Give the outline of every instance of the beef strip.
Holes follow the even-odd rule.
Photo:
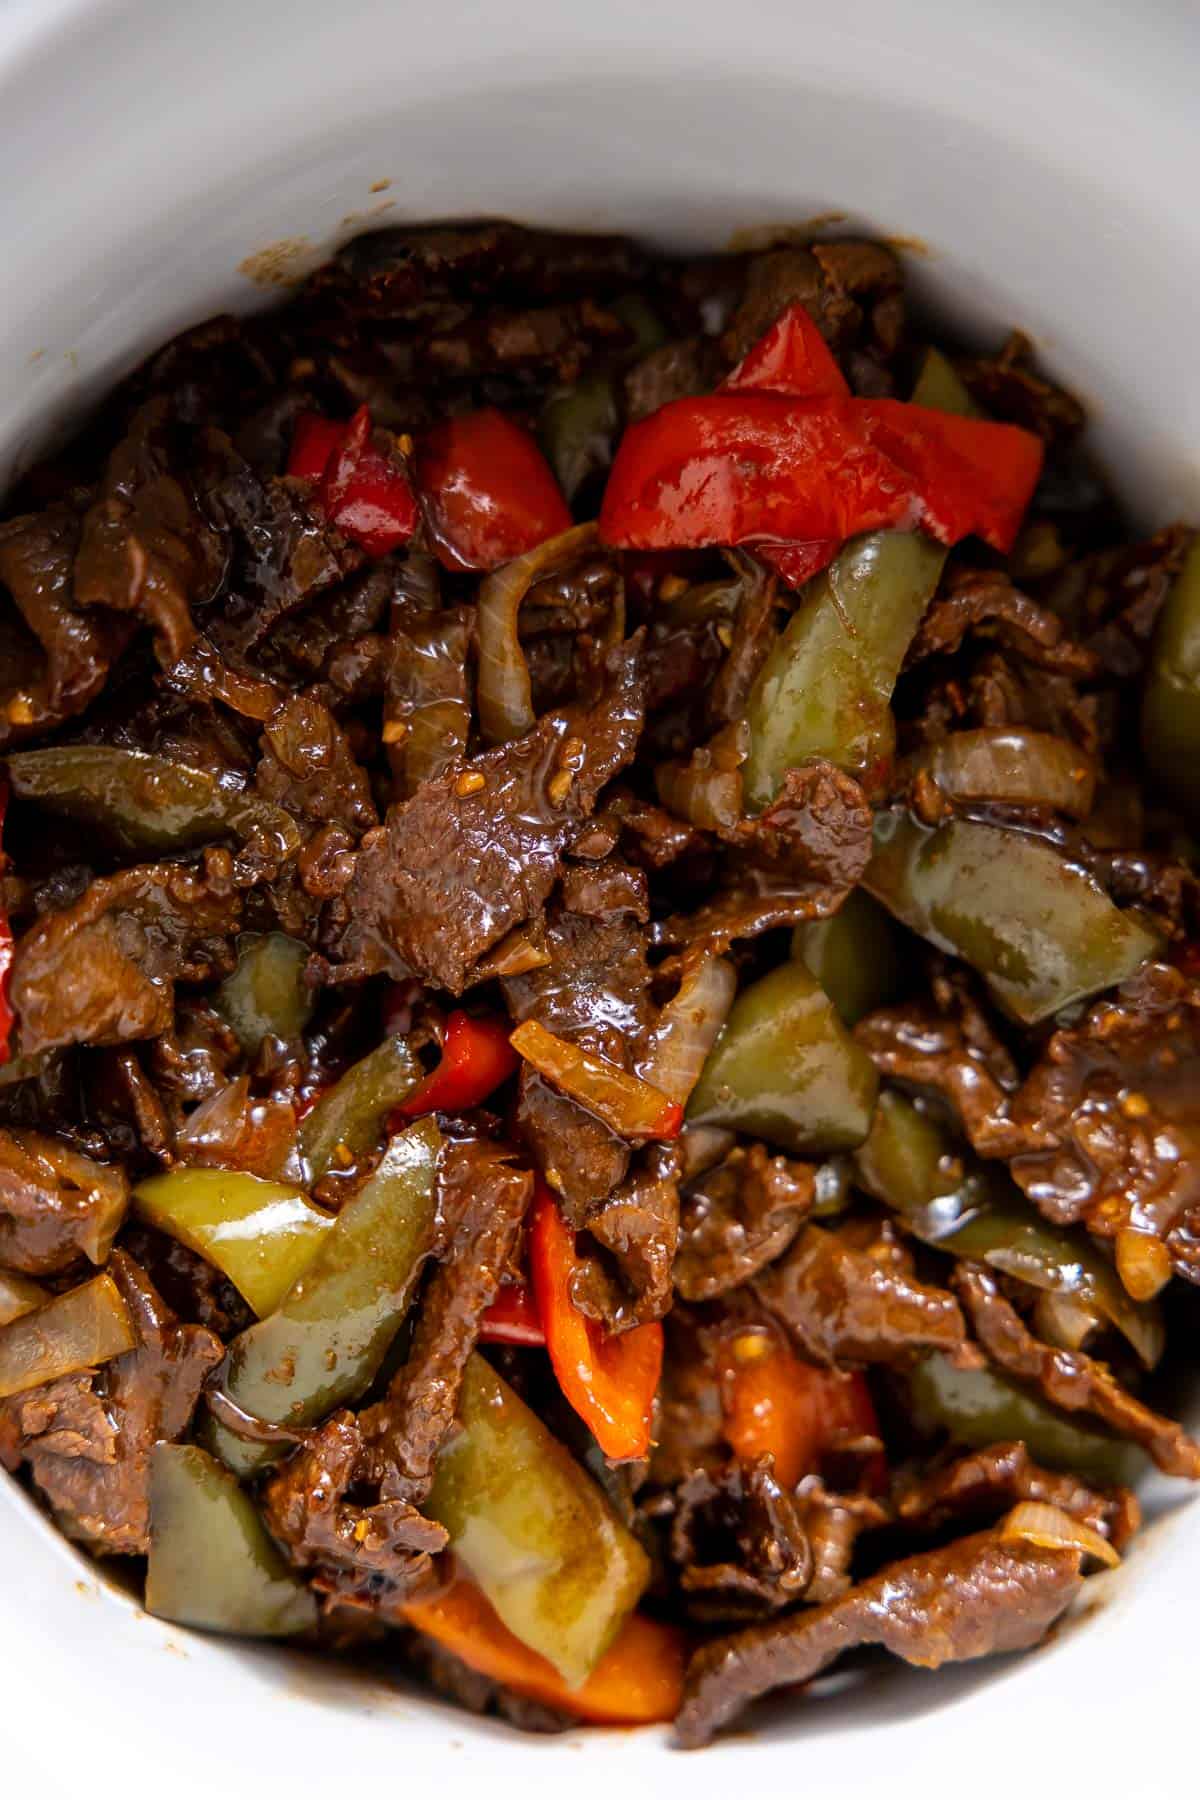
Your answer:
[[[139,1266],[124,1251],[114,1251],[109,1267],[131,1311],[140,1343],[90,1376],[69,1378],[0,1403],[16,1412],[22,1436],[20,1450],[62,1530],[101,1553],[144,1554],[149,1546],[149,1462],[155,1443],[178,1440],[186,1431],[206,1377],[224,1356],[221,1342],[202,1326],[179,1323]]]
[[[136,866],[94,881],[76,904],[40,920],[17,942],[13,960],[11,990],[23,1055],[70,1043],[110,1044],[169,1032],[173,1021],[174,982],[203,980],[230,971],[234,960],[230,939],[241,913],[241,899],[230,887],[231,864],[227,852],[208,852],[202,873],[174,864]]]
[[[580,869],[567,872],[562,905],[546,921],[546,964],[503,981],[505,999],[514,1023],[533,1018],[558,1036],[628,1069],[646,1042],[653,1018],[646,953],[644,880],[632,879],[635,872],[600,864],[606,874]],[[516,1122],[550,1184],[561,1197],[570,1223],[580,1228],[590,1209],[604,1202],[629,1171],[630,1147],[598,1119],[531,1069],[522,1069]]]
[[[751,1279],[789,1248],[813,1204],[816,1173],[811,1165],[769,1153],[765,1145],[756,1142],[733,1150],[723,1162],[699,1178],[687,1191],[681,1211],[679,1248],[674,1267],[674,1286],[686,1301],[708,1301]]]
[[[122,1167],[97,1163],[57,1139],[33,1131],[0,1129],[0,1265],[32,1276],[59,1273],[85,1257],[94,1264],[103,1264],[129,1204],[129,1181]]]
[[[1039,1642],[1072,1601],[1081,1583],[1081,1553],[1076,1550],[1039,1548],[986,1531],[939,1549],[888,1565],[875,1576],[823,1606],[707,1644],[693,1656],[687,1671],[683,1702],[676,1720],[676,1740],[687,1749],[704,1744],[753,1700],[778,1687],[811,1681],[849,1648],[877,1643],[897,1657],[923,1668],[1028,1648]]]
[[[998,354],[988,357],[959,358],[957,368],[975,400],[994,418],[1019,425],[1041,437],[1048,445],[1058,445],[1076,438],[1085,424],[1085,411],[1073,395],[1042,377],[1034,367],[1033,345],[1023,332],[1012,331]]]
[[[792,881],[845,893],[862,878],[872,853],[873,812],[860,785],[853,778],[824,760],[814,760],[786,773],[778,795],[756,820],[744,822],[740,834],[748,862]]]
[[[334,976],[347,980],[383,970],[397,976],[415,974],[456,994],[470,983],[473,966],[510,929],[536,912],[551,892],[572,828],[591,813],[602,788],[633,756],[642,720],[637,642],[633,640],[610,658],[608,683],[594,705],[544,716],[527,736],[484,753],[424,782],[411,799],[391,808],[385,825],[367,836],[333,931]]]
[[[309,692],[292,696],[264,727],[262,755],[254,782],[261,796],[319,825],[334,821],[360,834],[379,822],[367,775],[354,757],[345,734],[325,705]]]
[[[5,673],[0,691],[0,750],[65,722],[83,711],[101,692],[113,662],[132,634],[132,622],[99,612],[85,613],[78,608],[74,594],[74,569],[81,528],[77,513],[64,506],[12,519],[0,526],[0,585],[8,589],[18,619],[0,616],[0,652]]]
[[[136,1261],[173,1311],[204,1326],[225,1342],[253,1324],[255,1316],[232,1283],[201,1255],[134,1217],[123,1227],[121,1246]]]
[[[1148,539],[1069,564],[1053,588],[1054,609],[1074,622],[1076,630],[1105,673],[1125,683],[1139,678],[1144,668],[1153,631],[1159,613],[1195,536],[1192,530],[1179,524],[1166,527]]]
[[[829,1490],[818,1475],[805,1476],[794,1492],[796,1509],[812,1554],[812,1571],[804,1598],[809,1605],[823,1605],[845,1593],[852,1585],[851,1573],[856,1545],[861,1534],[887,1524],[890,1514],[877,1498],[865,1493],[840,1493]]]
[[[966,1454],[928,1474],[909,1471],[899,1484],[894,1499],[897,1519],[908,1528],[934,1532],[963,1523],[983,1524],[1021,1502],[1036,1502],[1060,1508],[1109,1539],[1120,1552],[1142,1522],[1137,1498],[1126,1488],[1095,1490],[1068,1473],[1043,1470],[1031,1459],[1023,1442],[1002,1442]]]
[[[705,1622],[733,1621],[770,1615],[797,1601],[805,1593],[813,1572],[813,1555],[795,1501],[775,1480],[769,1457],[745,1468],[735,1460],[714,1471],[700,1469],[690,1474],[678,1488],[669,1537],[670,1554],[689,1616]]]
[[[903,323],[902,274],[897,258],[883,245],[860,240],[817,242],[808,249],[796,246],[773,249],[750,261],[744,296],[721,342],[729,362],[739,361],[787,307],[797,302],[805,306],[832,349],[849,357],[856,349],[873,369],[850,365],[859,378],[856,384],[878,392],[879,367],[897,349]]]
[[[505,1146],[475,1137],[447,1144],[439,1173],[441,1218],[446,1236],[445,1260],[425,1289],[410,1353],[384,1400],[359,1416],[366,1453],[358,1467],[358,1479],[378,1485],[382,1501],[421,1504],[429,1490],[439,1449],[452,1424],[464,1367],[477,1339],[480,1323],[495,1295],[510,1258],[533,1191],[533,1176],[513,1165],[513,1153]]]
[[[649,1474],[653,1488],[672,1489],[697,1469],[716,1470],[728,1456],[720,1382],[714,1352],[714,1327],[695,1309],[676,1303],[664,1322],[665,1348]]]
[[[1177,1423],[1154,1412],[1121,1386],[1106,1366],[1082,1352],[1044,1345],[1034,1338],[1011,1303],[1005,1299],[994,1276],[981,1265],[957,1264],[953,1277],[975,1332],[989,1359],[1008,1374],[1035,1384],[1053,1404],[1068,1412],[1083,1411],[1093,1414],[1121,1435],[1140,1445],[1165,1473],[1195,1480],[1200,1478],[1200,1446]]]
[[[153,627],[160,659],[167,667],[187,652],[194,635],[192,608],[212,597],[225,571],[226,546],[198,506],[171,450],[169,404],[156,398],[136,413],[128,433],[110,455],[99,496],[84,517],[73,586],[78,605],[140,615]]]
[[[904,1363],[924,1348],[959,1349],[967,1339],[962,1314],[952,1294],[918,1281],[896,1268],[890,1257],[851,1247],[832,1231],[809,1224],[791,1250],[756,1279],[753,1292],[789,1331],[802,1355],[826,1368],[849,1363]]]
[[[651,350],[628,370],[623,379],[626,423],[636,423],[670,402],[712,391],[725,369],[713,341],[698,335],[670,341]]]
[[[677,1247],[679,1215],[678,1152],[674,1145],[647,1145],[637,1166],[609,1197],[595,1204],[584,1217],[588,1236],[606,1256],[585,1258],[572,1283],[572,1297],[579,1310],[602,1323],[610,1333],[618,1333],[663,1317],[672,1303],[672,1269]],[[608,1274],[607,1258],[615,1264],[616,1276]]]
[[[1023,595],[1006,575],[996,571],[965,569],[950,573],[939,596],[928,609],[910,645],[904,666],[909,670],[930,656],[950,656],[959,650],[968,635],[989,637],[1036,669],[1084,681],[1098,674],[1098,658],[1068,636],[1062,619]]]

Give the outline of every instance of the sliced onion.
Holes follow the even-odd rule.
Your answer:
[[[1000,1524],[1000,1535],[1003,1540],[1020,1540],[1042,1548],[1074,1549],[1092,1557],[1109,1567],[1117,1567],[1121,1559],[1113,1545],[1098,1532],[1063,1509],[1043,1502],[1022,1502],[1012,1509]]]
[[[0,1269],[0,1326],[5,1325],[46,1303],[51,1296],[46,1289],[29,1278],[12,1271]]]
[[[102,1274],[0,1327],[0,1399],[100,1364],[134,1347],[139,1337],[124,1299],[110,1275]]]
[[[1103,1324],[1101,1312],[1073,1293],[1043,1292],[1038,1295],[1034,1309],[1036,1333],[1042,1340],[1059,1348],[1075,1351],[1081,1349]]]
[[[661,1008],[648,1053],[637,1069],[641,1077],[681,1106],[686,1104],[731,1007],[737,986],[736,971],[730,962],[705,951],[686,957],[678,992]]]
[[[550,1032],[537,1021],[529,1018],[512,1031],[510,1045],[539,1073],[605,1123],[618,1135],[636,1140],[652,1139],[669,1140],[678,1136],[682,1123],[682,1106],[660,1090],[606,1058],[590,1053]]]
[[[1172,1276],[1172,1261],[1166,1245],[1156,1236],[1125,1226],[1116,1233],[1115,1262],[1123,1286],[1132,1299],[1139,1302],[1150,1301],[1166,1286]]]
[[[659,799],[671,812],[700,829],[734,831],[743,814],[743,779],[741,768],[749,753],[749,728],[743,720],[719,731],[710,743],[697,749],[687,763],[675,762],[660,763],[655,769],[655,784]]]
[[[519,640],[517,625],[520,604],[534,583],[557,572],[597,543],[597,526],[592,522],[575,527],[540,545],[489,574],[480,586],[477,619],[479,662],[477,701],[482,733],[487,743],[503,743],[526,734],[535,724],[529,672]]]
[[[943,793],[952,799],[1047,806],[1075,818],[1085,819],[1091,811],[1096,785],[1096,769],[1093,760],[1073,744],[1050,733],[1019,728],[988,727],[954,732],[903,761],[897,774],[905,780],[922,770],[929,774]]]

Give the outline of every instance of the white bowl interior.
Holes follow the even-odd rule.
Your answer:
[[[243,270],[249,258],[297,270],[367,224],[485,212],[581,227],[629,229],[676,246],[721,246],[735,229],[840,213],[846,225],[909,239],[912,287],[984,342],[1016,322],[1095,411],[1096,442],[1146,523],[1200,510],[1200,397],[1193,312],[1200,285],[1200,221],[1193,195],[1196,13],[1180,0],[1136,14],[1093,2],[909,9],[861,0],[841,25],[811,0],[745,0],[735,11],[699,0],[609,0],[602,10],[527,0],[502,9],[445,0],[433,12],[401,0],[163,6],[74,2],[7,11],[0,20],[0,222],[4,381],[0,387],[0,470],[11,475],[157,341],[214,311],[271,299]],[[1145,1781],[1145,1744],[1184,1693],[1182,1594],[1200,1572],[1195,1524],[1178,1514],[1155,1525],[1122,1572],[1088,1584],[1089,1623],[1028,1660],[928,1677],[898,1670],[866,1695],[842,1693],[684,1762],[670,1757],[658,1732],[587,1734],[534,1743],[388,1685],[364,1684],[286,1653],[238,1648],[166,1628],[99,1583],[10,1482],[0,1482],[0,1665],[6,1708],[42,1793],[76,1791],[64,1757],[67,1695],[72,1741],[106,1746],[87,1783],[95,1796],[136,1793],[167,1769],[177,1799],[211,1791],[211,1757],[239,1796],[274,1781],[299,1799],[347,1780],[424,1779],[517,1792],[536,1771],[582,1795],[685,1778],[699,1797],[750,1775],[779,1778],[784,1756],[843,1795],[941,1793],[931,1770],[969,1767],[976,1796],[1010,1787],[1014,1769],[1069,1769],[1102,1797]],[[1110,1696],[1119,1658],[1124,1732],[1114,1735]],[[1019,1738],[1012,1748],[996,1730],[1011,1713]]]

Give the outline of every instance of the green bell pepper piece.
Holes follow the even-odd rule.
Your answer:
[[[1152,1303],[1136,1303],[1129,1297],[1113,1265],[1086,1232],[1057,1229],[1043,1220],[1001,1165],[979,1161],[937,1122],[898,1092],[881,1092],[869,1136],[853,1157],[860,1186],[901,1216],[914,1237],[954,1255],[977,1260],[1046,1292],[1075,1295],[1124,1334],[1148,1367],[1160,1358],[1165,1338],[1160,1309]]]
[[[992,1369],[959,1369],[946,1357],[935,1352],[917,1363],[907,1377],[912,1418],[922,1434],[945,1430],[955,1444],[974,1450],[1010,1440],[1022,1440],[1036,1463],[1102,1484],[1131,1484],[1147,1467],[1147,1458],[1138,1448],[1107,1433],[1102,1428],[1080,1425],[1010,1378]]]
[[[150,1542],[145,1593],[145,1610],[172,1623],[246,1636],[279,1637],[295,1635],[316,1625],[317,1605],[313,1595],[289,1569],[263,1526],[251,1500],[224,1468],[198,1446],[158,1443],[150,1456]]]
[[[221,1389],[238,1408],[254,1417],[287,1428],[304,1428],[367,1391],[403,1321],[432,1236],[436,1213],[436,1169],[441,1140],[435,1121],[427,1117],[393,1138],[376,1170],[341,1210],[307,1266],[274,1313],[242,1332],[229,1347]],[[205,1429],[205,1442],[236,1474],[244,1477],[270,1464],[278,1455],[269,1445],[248,1441],[210,1417]]]
[[[452,1548],[511,1632],[550,1661],[571,1687],[583,1682],[614,1638],[648,1583],[650,1564],[641,1546],[617,1519],[593,1480],[481,1356],[473,1354],[466,1366],[459,1402],[460,1432],[441,1450],[433,1489],[424,1510],[448,1530]]]
[[[539,442],[569,503],[589,477],[609,467],[620,420],[613,376],[598,370],[561,389],[554,391],[545,402],[538,423]]]
[[[737,999],[706,1063],[688,1106],[688,1123],[719,1125],[760,1137],[791,1153],[853,1148],[866,1137],[879,1083],[871,1060],[849,1034],[819,983],[803,962],[785,963],[744,990]]]
[[[1196,536],[1157,620],[1144,688],[1142,718],[1142,741],[1147,764],[1195,826],[1200,824],[1200,535]]]
[[[184,850],[229,834],[244,837],[256,830],[269,838],[282,856],[294,855],[302,841],[298,824],[283,808],[225,783],[211,772],[141,751],[94,745],[76,745],[13,753],[7,760],[13,792],[89,826],[99,827],[119,849],[133,853]]]
[[[260,1318],[274,1311],[315,1254],[323,1237],[334,1225],[334,1217],[316,1206],[301,1189],[244,1172],[200,1167],[179,1167],[144,1180],[133,1192],[135,1207],[153,1226],[191,1248],[224,1273]]]
[[[263,935],[245,933],[239,941],[237,967],[216,990],[215,1005],[234,1031],[245,1054],[255,1056],[266,1038],[273,1037],[289,1042],[301,1034],[312,1016],[315,993],[302,982],[309,952],[304,944],[279,931]]]
[[[908,968],[901,933],[891,916],[861,888],[853,889],[833,916],[798,925],[793,932],[791,951],[793,959],[801,961],[819,981],[843,1021],[850,1028],[870,1011],[898,999],[905,991]]]
[[[747,809],[759,812],[775,798],[786,772],[810,758],[825,758],[861,781],[869,793],[878,794],[885,782],[895,749],[895,727],[890,702],[904,656],[937,586],[946,555],[944,547],[916,534],[883,531],[853,540],[824,572],[806,585],[795,614],[772,647],[746,704],[752,742],[744,773]]]
[[[1094,879],[1042,840],[1017,832],[958,818],[930,832],[905,812],[891,811],[876,816],[874,854],[863,883],[899,920],[944,951],[962,958],[984,976],[996,1001],[1022,1024],[1034,1024],[1063,1007],[1125,980],[1159,947],[1160,937],[1129,913],[1119,911]]]
[[[377,1148],[389,1113],[415,1090],[425,1073],[403,1036],[391,1036],[351,1067],[328,1092],[324,1093],[302,1122],[299,1143],[314,1182],[341,1161],[349,1166],[361,1155]]]

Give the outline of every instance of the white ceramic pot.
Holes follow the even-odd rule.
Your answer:
[[[678,245],[720,245],[739,227],[844,212],[850,225],[913,239],[912,285],[983,337],[1018,322],[1036,338],[1049,365],[1094,407],[1098,441],[1147,524],[1200,509],[1200,393],[1195,308],[1200,279],[1195,83],[1200,37],[1193,0],[915,3],[717,0],[511,0],[503,8],[473,0],[137,0],[15,5],[0,10],[0,466],[6,475],[157,341],[218,308],[260,305],[265,295],[240,269],[269,245],[292,267],[374,221],[493,212],[566,225],[626,228]],[[1092,1800],[1186,1792],[1195,1670],[1189,1658],[1200,1579],[1200,1532],[1185,1506],[1152,1527],[1120,1573],[1088,1583],[1086,1614],[1033,1657],[928,1676],[902,1670],[776,1711],[775,1722],[684,1760],[654,1731],[529,1740],[405,1690],[281,1652],[237,1647],[163,1626],[102,1585],[10,1483],[0,1480],[0,1794],[16,1796],[322,1796],[452,1789],[483,1794],[666,1792],[684,1781],[697,1800],[756,1782],[859,1800],[1086,1792]]]

